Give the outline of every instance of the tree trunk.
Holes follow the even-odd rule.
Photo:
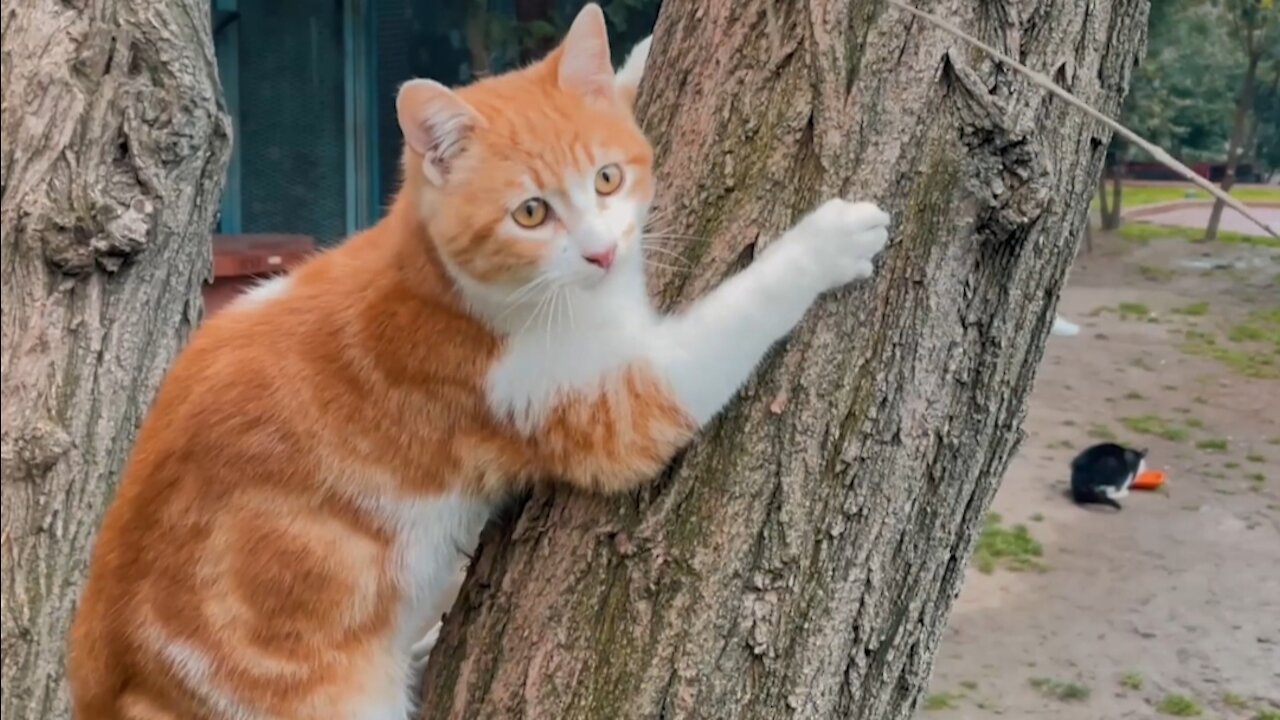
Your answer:
[[[3,306],[2,538],[3,718],[64,718],[68,714],[63,675],[65,633],[85,567],[88,547],[140,420],[167,365],[200,314],[200,285],[210,274],[210,237],[230,144],[230,124],[222,108],[214,63],[207,0],[126,0],[71,3],[42,0],[4,11],[2,35],[3,135],[0,224]]]
[[[627,498],[601,498],[550,487],[537,488],[510,519],[490,526],[425,674],[424,718],[908,718],[919,695],[987,506],[1020,439],[1027,398],[1101,167],[1110,132],[983,55],[875,0],[805,2],[666,0],[640,98],[643,123],[656,144],[663,230],[706,238],[685,248],[694,269],[659,277],[657,292],[670,307],[700,294],[743,265],[801,214],[832,195],[880,201],[895,215],[892,237],[875,281],[824,298],[783,348],[773,353],[738,401],[651,487]],[[926,6],[1048,74],[1106,113],[1116,115],[1145,36],[1146,0],[936,1]]]
[[[1105,161],[1102,178],[1099,184],[1099,198],[1101,229],[1108,231],[1118,230],[1121,224],[1123,180],[1123,174],[1124,162],[1118,150],[1115,156]],[[1108,186],[1106,181],[1109,177],[1112,183]],[[1108,188],[1112,196],[1108,199]]]
[[[1237,99],[1231,134],[1229,140],[1226,165],[1220,186],[1223,191],[1230,192],[1235,182],[1240,159],[1243,153],[1248,120],[1253,108],[1257,72],[1261,57],[1261,52],[1257,51],[1250,54],[1240,93]],[[1226,206],[1225,202],[1219,199],[1215,201],[1205,232],[1204,241],[1208,242],[1216,240],[1218,234],[1222,216]]]

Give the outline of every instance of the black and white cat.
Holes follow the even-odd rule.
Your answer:
[[[1148,451],[1128,448],[1112,443],[1104,443],[1090,447],[1079,454],[1072,462],[1071,490],[1074,501],[1078,504],[1098,503],[1108,505],[1118,510],[1123,509],[1117,499],[1127,496],[1131,485],[1135,478],[1146,470],[1145,457]]]

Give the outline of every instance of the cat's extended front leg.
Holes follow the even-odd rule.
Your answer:
[[[535,436],[540,469],[590,490],[624,491],[654,476],[735,394],[773,343],[791,331],[820,293],[872,273],[872,260],[886,242],[889,216],[871,204],[832,200],[817,209],[765,251],[761,258],[686,311],[659,321],[641,343],[646,349],[642,357],[603,381],[598,392],[572,392],[551,409]]]
[[[701,426],[717,414],[745,382],[768,349],[795,327],[814,300],[823,292],[873,274],[872,260],[886,244],[889,216],[873,204],[832,199],[811,213],[770,247],[752,264],[681,314],[666,318],[659,327],[653,361],[683,408]]]

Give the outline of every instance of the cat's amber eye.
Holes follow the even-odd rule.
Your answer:
[[[511,214],[516,223],[525,228],[531,229],[542,225],[548,219],[549,211],[547,203],[540,198],[531,198],[521,203],[519,207]]]
[[[623,177],[623,173],[621,167],[616,164],[611,164],[602,168],[597,172],[595,180],[595,187],[599,195],[610,195],[617,191],[621,185]]]

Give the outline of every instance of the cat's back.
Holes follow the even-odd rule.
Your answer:
[[[71,632],[69,670],[79,718],[115,718],[130,695],[195,713],[189,699],[173,695],[162,680],[180,667],[193,687],[217,667],[218,658],[206,651],[221,642],[215,625],[223,621],[281,638],[322,627],[349,628],[351,610],[307,601],[306,597],[351,597],[356,573],[385,561],[383,537],[346,501],[326,496],[319,485],[322,427],[317,426],[317,389],[341,380],[322,376],[349,340],[344,320],[358,294],[372,290],[362,271],[368,262],[341,250],[317,256],[266,292],[240,298],[198,329],[170,368],[139,431],[116,494],[95,541],[89,575]],[[387,613],[373,587],[361,619],[375,624],[379,613]]]

